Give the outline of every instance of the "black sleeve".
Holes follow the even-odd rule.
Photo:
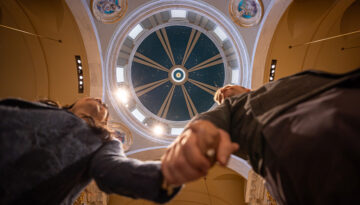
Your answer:
[[[231,118],[231,105],[229,101],[227,100],[225,101],[214,109],[210,111],[199,114],[194,117],[189,124],[190,124],[195,121],[200,120],[207,120],[211,122],[216,126],[219,128],[223,129],[228,132],[230,132]]]
[[[237,142],[240,146],[240,148],[236,154],[237,155],[242,158],[247,159],[249,158],[249,152],[252,148],[252,146],[257,146],[257,144],[253,145],[252,133],[254,121],[252,120],[250,111],[248,113],[249,107],[249,93],[244,93],[246,94],[239,95],[226,99],[222,104],[218,106],[214,109],[210,111],[202,113],[194,117],[190,123],[199,120],[207,120],[211,122],[219,128],[224,130],[229,133],[232,142]]]
[[[247,99],[248,94],[241,94],[243,95],[238,95],[231,98],[229,98],[225,99],[225,101],[214,109],[210,111],[199,114],[193,118],[189,124],[194,121],[199,120],[207,120],[211,122],[216,126],[226,131],[231,135],[232,134],[233,124],[237,123],[238,119],[236,118],[241,117],[241,116],[244,111],[243,107],[245,106],[245,103]]]
[[[175,189],[173,193],[168,196],[167,191],[161,188],[163,178],[160,167],[161,167],[161,162],[151,161],[145,162],[134,159],[127,158],[123,152],[121,142],[116,140],[112,140],[104,145],[95,155],[92,160],[90,173],[101,190],[107,193],[114,193],[134,198],[141,198],[146,199],[160,203],[166,202],[173,198],[180,189],[180,187]]]

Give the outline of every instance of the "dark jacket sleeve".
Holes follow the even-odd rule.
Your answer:
[[[166,202],[173,198],[180,189],[181,188],[176,188],[172,194],[168,196],[167,191],[161,188],[163,178],[160,167],[161,167],[160,162],[152,161],[145,162],[134,159],[127,158],[123,152],[121,142],[117,140],[112,140],[112,141],[105,143],[101,149],[95,154],[91,164],[90,174],[95,180],[101,190],[107,193],[114,193],[134,198],[141,198],[161,203]]]
[[[231,103],[227,100],[225,101],[214,109],[210,111],[199,114],[194,117],[188,125],[195,121],[200,120],[207,120],[211,122],[219,128],[223,129],[228,132],[230,132],[231,118],[231,112],[232,108]]]
[[[261,138],[253,136],[259,135],[259,126],[256,120],[254,120],[249,101],[252,94],[251,92],[236,96],[226,99],[223,103],[212,110],[198,115],[191,122],[198,120],[207,120],[229,133],[232,141],[237,143],[241,146],[236,155],[247,160],[253,156],[250,155],[260,155],[261,147]],[[259,159],[253,159],[254,162]]]
[[[194,121],[199,120],[207,120],[211,122],[218,127],[228,132],[232,136],[232,141],[239,142],[239,140],[235,137],[239,134],[234,132],[236,126],[237,128],[246,111],[245,109],[247,102],[248,94],[241,94],[243,95],[238,95],[231,98],[227,98],[222,104],[218,106],[214,109],[210,111],[199,114],[195,116],[189,124]]]

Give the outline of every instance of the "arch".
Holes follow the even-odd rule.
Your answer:
[[[84,45],[86,51],[89,69],[90,83],[90,96],[92,97],[103,98],[104,90],[103,81],[103,69],[104,71],[100,42],[95,23],[90,10],[85,0],[77,1],[65,0],[73,15],[78,25],[82,38]]]
[[[37,100],[50,97],[50,90],[49,73],[48,60],[46,57],[46,52],[41,38],[22,34],[8,29],[1,27],[2,37],[1,46],[3,51],[7,52],[2,54],[0,65],[2,69],[0,73],[1,88],[0,89],[1,97],[13,97],[18,96],[30,100]],[[34,23],[34,19],[29,16],[21,2],[15,1],[4,1],[0,2],[1,12],[0,10],[1,20],[7,25],[1,25],[4,26],[8,26],[27,31],[33,33],[37,33],[39,28]]]
[[[256,89],[260,87],[263,83],[265,69],[267,56],[273,36],[279,22],[283,14],[292,2],[292,0],[275,0],[270,3],[264,15],[263,20],[260,25],[259,31],[256,38],[255,43],[255,48],[253,52],[252,59],[252,83],[251,88]]]

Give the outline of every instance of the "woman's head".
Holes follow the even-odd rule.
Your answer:
[[[102,125],[106,126],[108,119],[109,115],[108,110],[106,106],[100,99],[88,97],[84,97],[76,101],[73,105],[68,108],[68,110],[80,118],[84,120],[89,124],[94,125]]]
[[[113,139],[113,131],[108,128],[107,124],[109,116],[108,108],[100,99],[96,98],[87,97],[83,97],[72,104],[61,107],[59,103],[55,101],[49,100],[40,100],[39,102],[43,103],[50,106],[61,108],[67,110],[71,112],[78,117],[84,120],[88,125],[92,127],[102,140],[107,141]]]
[[[227,85],[223,87],[218,89],[215,94],[214,97],[214,101],[220,104],[227,98],[232,96],[242,94],[250,91],[251,90],[244,87],[237,85]]]
[[[106,141],[111,140],[115,137],[113,137],[113,132],[112,130],[108,128],[107,124],[109,116],[109,114],[107,106],[99,99],[97,98],[85,97],[78,100],[73,104],[69,106],[63,108],[68,110],[74,114],[78,117],[86,121],[88,125],[90,125],[99,136],[102,140]]]

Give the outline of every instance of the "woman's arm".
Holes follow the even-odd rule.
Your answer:
[[[95,180],[101,190],[107,193],[114,193],[134,198],[141,198],[161,203],[166,202],[173,198],[176,193],[180,190],[180,187],[174,189],[173,194],[168,195],[168,191],[162,188],[163,178],[160,167],[162,163],[153,161],[144,162],[139,160],[127,158],[123,152],[121,142],[117,140],[113,140],[103,145],[95,155],[92,160],[90,174]]]

